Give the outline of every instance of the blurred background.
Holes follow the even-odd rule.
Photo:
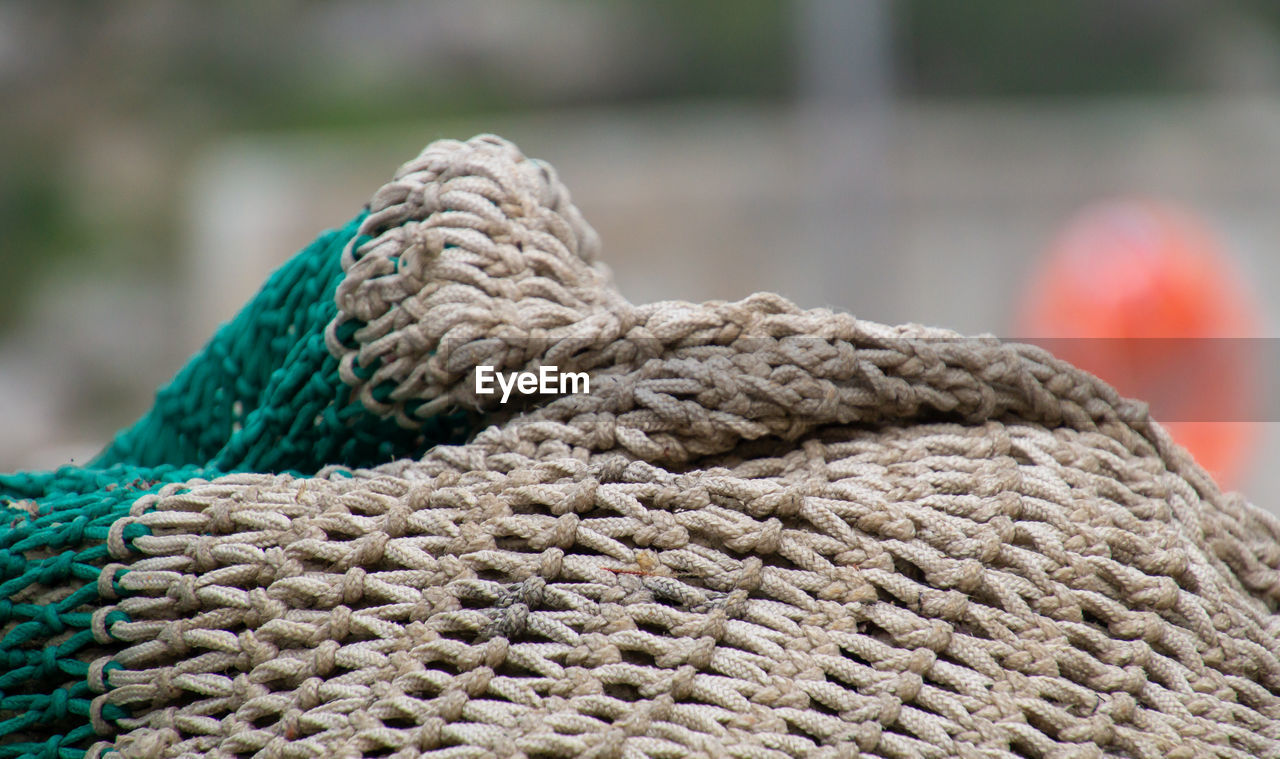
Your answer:
[[[587,2],[582,0],[173,4],[155,1],[0,4],[0,471],[82,462],[148,407],[154,390],[257,290],[265,275],[321,232],[350,218],[381,183],[432,139],[496,132],[554,164],[600,235],[622,291],[633,300],[736,298],[768,288],[807,306],[829,305],[881,323],[915,322],[1011,337],[1182,337],[1200,328],[1157,320],[1150,336],[1117,324],[1170,301],[1178,314],[1205,312],[1210,336],[1273,338],[1280,323],[1280,303],[1266,296],[1280,279],[1280,5],[1262,0],[1089,0],[1050,4],[1003,0],[788,0]],[[1261,410],[1232,416],[1235,444],[1221,478],[1280,513],[1280,428]],[[1191,392],[1248,396],[1241,373],[1226,368],[1199,381]],[[1166,254],[1206,265],[1172,283],[1160,278]],[[1121,316],[1080,327],[1103,295]],[[1071,266],[1089,275],[1072,285]]]

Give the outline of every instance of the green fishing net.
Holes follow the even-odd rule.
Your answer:
[[[110,527],[142,497],[170,484],[247,471],[310,474],[326,467],[362,468],[421,453],[439,443],[461,442],[477,421],[464,411],[448,411],[410,430],[366,411],[339,377],[337,360],[327,351],[324,331],[337,313],[333,292],[342,277],[341,254],[358,237],[362,214],[340,229],[327,231],[273,274],[256,297],[203,348],[156,397],[154,407],[85,466],[66,466],[56,470],[0,475],[0,757],[34,756],[79,759],[104,726],[129,715],[114,705],[93,706],[102,689],[103,667],[92,667],[115,651],[108,628],[124,616],[119,610],[99,614],[112,598],[125,594],[118,582],[124,567],[111,564],[108,539],[121,540],[126,547],[147,528],[131,523],[114,537]],[[361,325],[346,321],[338,337],[344,340]]]

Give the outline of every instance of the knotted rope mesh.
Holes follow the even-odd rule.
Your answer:
[[[0,655],[4,655],[0,686],[0,757],[27,755],[79,757],[93,738],[126,712],[110,704],[91,705],[92,696],[101,691],[100,672],[90,676],[90,663],[117,646],[106,628],[124,613],[103,614],[101,606],[122,591],[115,579],[125,568],[110,563],[106,541],[111,527],[139,497],[163,485],[238,471],[291,471],[310,474],[328,465],[366,466],[420,453],[437,443],[463,440],[476,416],[460,409],[448,409],[410,429],[365,411],[339,377],[337,362],[325,347],[325,329],[338,312],[332,295],[342,277],[341,252],[356,235],[364,213],[344,228],[325,233],[273,275],[257,296],[157,395],[154,407],[85,467],[64,467],[54,472],[0,473]],[[135,525],[117,536],[126,546],[146,528]]]
[[[316,257],[341,263],[341,279],[284,309],[311,313],[304,325],[238,344],[242,356],[269,345],[276,355],[303,353],[330,370],[274,387],[312,388],[305,397],[239,388],[233,367],[207,381],[176,385],[189,406],[230,420],[241,396],[308,455],[292,459],[249,440],[231,447],[247,420],[208,432],[153,414],[104,453],[104,468],[11,479],[6,559],[9,669],[1,681],[7,751],[100,755],[113,749],[129,756],[1054,757],[1280,756],[1280,522],[1216,486],[1136,403],[1038,349],[912,326],[886,327],[760,294],[739,302],[630,304],[611,286],[590,231],[551,170],[495,137],[433,144],[375,195],[369,210]],[[590,393],[528,397],[505,407],[474,391],[478,365],[511,371],[551,366],[591,374]],[[41,502],[71,481],[83,500],[53,513]],[[435,444],[482,419],[487,426],[464,444]],[[370,435],[359,457],[345,440],[349,427]],[[160,473],[130,491],[122,480],[141,468]]]

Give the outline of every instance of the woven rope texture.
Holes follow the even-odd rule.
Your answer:
[[[1136,403],[1039,349],[913,326],[887,327],[760,293],[738,302],[631,304],[612,287],[592,233],[549,168],[496,137],[431,144],[379,191],[346,240],[330,304],[295,304],[330,318],[307,321],[347,395],[361,406],[346,423],[415,437],[391,463],[322,461],[344,443],[313,441],[307,467],[236,454],[213,471],[154,482],[121,513],[75,533],[33,500],[11,504],[16,527],[95,551],[72,565],[92,592],[74,599],[90,633],[63,679],[94,693],[87,724],[101,736],[88,755],[314,757],[1119,757],[1280,756],[1280,522],[1216,486]],[[474,392],[478,364],[514,371],[550,366],[591,373],[590,393],[529,397],[507,407]],[[13,673],[70,657],[28,653],[58,640],[58,612],[21,612],[46,630],[16,642],[1,707],[20,712],[19,692],[41,693],[38,677]],[[24,581],[3,587],[41,599],[73,592],[69,576],[31,574],[55,541],[25,544],[5,543]],[[218,442],[130,444],[114,446],[145,466],[177,466],[211,454]],[[262,407],[279,428],[300,432],[324,413],[279,394]],[[45,737],[66,716],[26,722],[7,731],[69,755],[87,735]],[[466,443],[429,448],[432,424],[462,417],[491,423]],[[205,391],[219,417],[232,408],[216,390]],[[286,329],[275,350],[302,339]],[[46,696],[48,715],[69,697]]]
[[[0,475],[0,653],[5,663],[0,679],[0,739],[0,758],[30,754],[74,759],[124,711],[109,705],[94,711],[90,699],[102,689],[100,671],[91,676],[89,663],[117,647],[105,626],[124,617],[121,611],[105,617],[100,606],[122,591],[117,582],[122,566],[110,565],[106,541],[111,525],[127,514],[134,501],[162,484],[238,471],[291,471],[310,474],[327,465],[366,466],[421,452],[439,442],[462,439],[472,418],[452,409],[409,429],[366,412],[339,378],[337,361],[325,348],[325,329],[338,313],[332,296],[342,275],[341,252],[356,234],[363,214],[344,228],[323,235],[268,279],[260,294],[199,353],[157,397],[153,409],[85,467]],[[137,526],[117,535],[125,547],[146,528]]]

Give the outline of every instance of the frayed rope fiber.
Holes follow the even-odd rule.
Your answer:
[[[612,286],[594,234],[551,169],[497,137],[433,143],[375,194],[365,214],[298,254],[158,397],[155,408],[86,468],[3,476],[0,714],[0,756],[513,757],[1280,757],[1280,522],[1214,484],[1137,403],[1039,349],[915,326],[887,327],[760,293],[738,302],[631,304]],[[475,391],[476,365],[511,373],[549,366],[590,374],[590,393],[537,395],[507,407]]]

